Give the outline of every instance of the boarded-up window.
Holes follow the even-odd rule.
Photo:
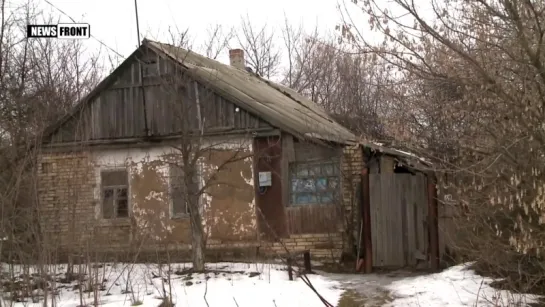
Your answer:
[[[199,199],[200,201],[199,193],[201,188],[200,169],[198,166],[189,174],[193,179],[186,183],[184,179],[185,178],[183,169],[181,166],[171,165],[169,169],[171,202],[171,213],[172,217],[185,217],[189,216],[189,208],[190,204],[189,200],[192,200],[194,204],[198,207],[200,206]]]
[[[102,207],[102,214],[104,219],[127,218],[129,215],[128,190],[128,175],[127,170],[123,169],[121,170],[106,170],[101,172]]]
[[[325,162],[302,163],[300,162],[290,164],[290,205],[294,206],[320,204],[331,204],[336,203],[340,194],[340,177],[339,164],[338,160],[329,160]]]

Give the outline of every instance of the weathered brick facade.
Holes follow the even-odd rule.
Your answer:
[[[90,162],[88,151],[69,153],[55,153],[41,154],[38,160],[39,196],[39,208],[40,224],[46,246],[57,249],[62,249],[79,245],[84,247],[92,237],[94,223],[95,209],[93,190],[95,185],[93,168]]]
[[[40,212],[40,221],[45,243],[51,248],[66,252],[81,253],[86,250],[93,250],[127,252],[141,250],[173,249],[180,250],[190,250],[190,233],[189,220],[172,220],[168,214],[168,201],[159,196],[149,197],[165,192],[167,186],[161,179],[160,171],[154,168],[150,162],[140,167],[140,176],[131,176],[130,183],[132,190],[132,218],[124,220],[104,220],[100,218],[100,193],[97,194],[97,168],[100,168],[96,152],[81,151],[77,152],[45,152],[40,155],[38,166]],[[216,200],[211,200],[213,216],[208,222],[211,235],[208,241],[208,247],[213,249],[259,247],[261,253],[272,255],[285,254],[285,246],[291,251],[310,249],[314,259],[336,261],[349,242],[346,231],[342,229],[335,233],[291,235],[280,242],[267,242],[259,239],[256,229],[254,212],[246,214],[247,203],[253,201],[253,183],[249,182],[249,188],[236,193],[216,191]],[[360,148],[346,148],[342,159],[343,193],[343,201],[346,217],[355,220],[354,210],[357,206],[355,190],[359,188],[360,173],[363,166]],[[248,174],[251,178],[251,162],[249,166],[232,167],[238,179],[244,171],[244,167],[250,167]],[[231,176],[224,177],[220,179],[234,181],[239,180]],[[345,219],[345,227],[354,227],[349,225],[349,219]],[[144,218],[144,224],[135,217]],[[241,177],[241,184],[248,180]],[[238,199],[245,199],[242,203]]]

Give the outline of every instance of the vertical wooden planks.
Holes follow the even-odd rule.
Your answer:
[[[125,135],[125,131],[124,127],[126,121],[124,117],[124,112],[126,107],[126,103],[124,99],[123,91],[122,87],[121,89],[116,89],[115,92],[115,99],[116,97],[114,113],[115,111],[115,132],[116,130],[115,136],[118,138],[122,137]]]
[[[111,85],[100,92],[87,103],[80,114],[75,114],[75,119],[64,124],[51,138],[52,142],[69,142],[82,139],[97,140],[142,137],[145,129],[142,90],[142,82],[140,74],[140,64],[135,61],[111,80]],[[195,105],[195,96],[173,90],[173,84],[166,84],[165,79],[158,77],[146,77],[145,85],[147,125],[150,131],[157,136],[167,136],[180,132],[182,124],[174,109],[173,103]],[[236,112],[234,103],[218,95],[211,89],[199,84],[202,102],[206,110],[206,116],[205,127],[212,129],[251,129],[270,126],[256,115],[252,114],[241,108]],[[174,67],[170,61],[166,62],[161,59],[158,63],[161,74],[168,72],[172,75],[179,73]],[[193,128],[197,128],[195,107],[191,109],[184,115],[184,119],[191,123]],[[166,99],[169,92],[173,99]],[[192,90],[191,86],[184,91]]]
[[[383,248],[380,236],[382,232],[381,225],[382,224],[379,218],[381,215],[380,211],[381,197],[381,179],[380,174],[370,174],[369,177],[370,202],[371,224],[371,229],[373,252],[373,264],[376,266],[383,266],[384,260],[382,257],[382,252]]]
[[[416,245],[415,218],[415,214],[416,192],[414,188],[414,183],[413,176],[407,176],[403,186],[404,191],[405,201],[405,226],[406,224],[405,230],[407,234],[406,238],[407,254],[407,264],[410,266],[416,266],[416,261],[415,252],[417,248]]]
[[[131,137],[134,137],[135,135],[134,127],[134,123],[132,119],[132,115],[134,111],[134,107],[132,101],[131,102],[132,96],[132,88],[128,88],[124,90],[124,98],[126,102],[125,117],[126,122],[127,120],[125,133]]]
[[[389,212],[387,217],[390,221],[388,231],[390,234],[389,238],[390,246],[389,250],[390,258],[388,265],[394,267],[403,267],[406,263],[405,259],[404,240],[404,230],[402,216],[402,211],[403,207],[402,202],[402,182],[404,177],[392,172],[393,173],[385,174],[388,182],[388,190],[383,192],[388,194],[389,206],[388,205]]]
[[[325,233],[329,233],[335,231],[340,220],[338,212],[338,206],[334,205],[311,205],[307,206],[290,207],[286,208],[288,227],[289,234],[304,234]]]
[[[423,251],[424,255],[428,255],[429,240],[428,229],[428,211],[427,178],[422,174],[417,174],[418,182],[418,189],[420,197],[420,205],[422,208],[422,213],[423,235]]]
[[[373,246],[373,262],[375,266],[392,267],[402,267],[408,265],[414,266],[417,262],[416,252],[426,255],[428,247],[427,216],[426,176],[420,175],[385,173],[369,175],[369,184],[371,204],[371,224],[372,230],[371,234]]]
[[[422,254],[426,255],[428,246],[427,242],[427,198],[425,176],[418,174],[414,179],[414,183],[413,187],[416,194],[415,211],[416,209],[416,234],[418,239],[417,242],[417,248]]]
[[[404,266],[407,265],[409,252],[408,249],[408,234],[407,229],[406,206],[407,208],[405,188],[407,181],[405,174],[397,174],[396,179],[396,192],[398,200],[399,207],[398,214],[400,222],[400,245],[402,249],[402,257],[400,257],[401,261]]]
[[[385,266],[391,266],[395,255],[394,254],[393,246],[395,234],[393,230],[392,224],[394,219],[392,207],[393,207],[391,198],[392,192],[392,185],[391,178],[390,174],[384,173],[381,176],[381,196],[382,202],[381,206],[382,210],[382,215],[379,217],[383,222],[382,232],[384,245],[383,256]],[[382,173],[382,167],[381,170]]]

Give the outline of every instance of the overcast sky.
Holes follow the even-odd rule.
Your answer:
[[[210,0],[206,1],[170,0],[138,0],[138,8],[141,36],[157,40],[169,42],[169,27],[175,32],[189,28],[189,32],[198,45],[204,37],[208,28],[216,24],[221,24],[227,28],[240,26],[241,17],[248,15],[256,27],[265,24],[281,27],[284,22],[285,15],[293,25],[302,23],[305,27],[310,29],[317,25],[321,31],[333,31],[340,18],[337,8],[338,0],[277,0],[273,1],[255,0]],[[136,29],[134,0],[36,0],[38,5],[47,12],[56,15],[60,15],[61,22],[71,22],[69,16],[79,22],[91,24],[91,34],[122,55],[126,57],[136,48],[138,42]],[[92,39],[84,44],[91,49],[99,48],[97,42]],[[227,51],[223,56],[219,60],[227,61]],[[63,10],[64,15],[58,11]]]
[[[283,45],[281,30],[287,17],[289,23],[295,26],[302,25],[310,31],[317,27],[322,34],[335,31],[335,26],[342,22],[341,10],[346,18],[348,10],[361,33],[367,39],[371,38],[377,42],[382,40],[376,32],[370,32],[366,22],[368,17],[349,0],[277,0],[273,1],[257,0],[210,0],[206,1],[190,0],[138,0],[138,12],[140,24],[140,40],[137,36],[134,0],[6,0],[7,6],[13,8],[30,1],[47,15],[59,16],[61,23],[77,22],[90,24],[92,38],[83,42],[88,52],[97,52],[100,48],[102,56],[106,53],[120,63],[135,50],[142,37],[169,43],[171,38],[169,31],[179,33],[188,28],[194,46],[202,45],[206,37],[207,30],[219,24],[228,29],[232,27],[240,28],[242,18],[248,16],[255,27],[261,27],[265,24],[276,28],[277,45]],[[223,62],[228,63],[228,53],[226,49],[217,59]],[[389,1],[379,2],[393,11]],[[236,40],[232,40],[230,47],[235,48],[239,47]],[[102,47],[98,40],[102,41],[108,48]]]

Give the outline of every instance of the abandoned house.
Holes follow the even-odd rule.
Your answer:
[[[371,237],[361,234],[363,228],[371,235],[371,227],[360,227],[364,214],[368,219],[385,222],[374,226],[373,233],[387,232],[398,223],[377,216],[389,214],[370,191],[378,189],[375,194],[387,199],[391,186],[371,176],[395,171],[395,157],[404,156],[394,152],[378,154],[368,146],[362,146],[355,135],[334,121],[318,106],[293,90],[262,78],[245,67],[243,50],[230,50],[230,66],[177,47],[144,39],[141,46],[79,103],[72,112],[45,131],[38,163],[40,224],[45,243],[64,252],[90,247],[103,251],[120,252],[154,250],[188,251],[191,247],[190,223],[187,197],[195,197],[201,212],[209,250],[251,249],[264,254],[283,253],[285,247],[293,250],[310,249],[314,258],[338,259],[343,250],[350,250],[358,238],[371,253]],[[400,220],[411,222],[398,232],[411,245],[399,248],[395,240],[387,246],[376,248],[388,240],[379,236],[373,237],[375,265],[405,264],[414,262],[413,249],[429,256],[428,231],[421,222],[427,210],[407,217],[396,211]],[[427,208],[425,179],[411,174],[398,174],[421,178],[402,183],[420,189],[412,194],[419,204]],[[399,251],[406,254],[401,260],[383,258]],[[365,156],[379,157],[380,171]],[[188,164],[193,171],[189,182],[185,176]],[[370,202],[376,205],[363,208],[361,204]],[[362,177],[370,184],[362,189]],[[368,168],[367,177],[361,175]]]

